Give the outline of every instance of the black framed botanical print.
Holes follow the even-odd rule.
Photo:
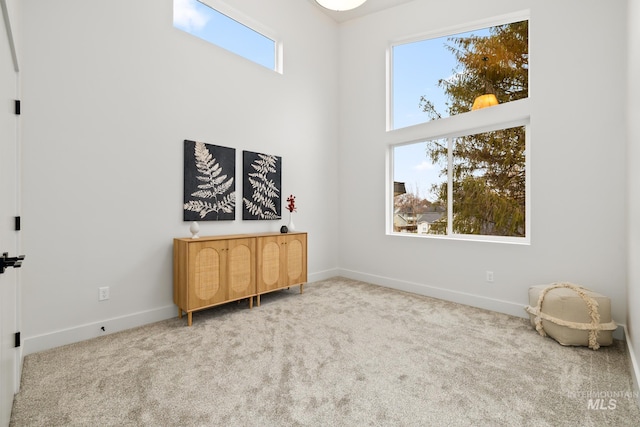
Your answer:
[[[272,220],[281,218],[281,201],[280,197],[281,189],[281,175],[282,159],[278,156],[247,151],[243,151],[243,220]]]
[[[184,140],[184,191],[183,220],[188,221],[200,221],[235,220],[236,195],[235,184],[235,149],[188,140]]]

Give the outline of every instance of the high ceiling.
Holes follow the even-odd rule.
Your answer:
[[[350,11],[337,12],[328,10],[318,5],[314,0],[309,0],[313,3],[327,15],[337,22],[342,22],[359,17],[385,9],[409,2],[414,0],[368,0],[362,5]]]

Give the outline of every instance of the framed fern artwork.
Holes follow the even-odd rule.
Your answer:
[[[243,220],[275,220],[281,218],[281,201],[280,197],[281,189],[281,168],[282,162],[281,157],[277,156],[247,151],[243,151]]]
[[[184,140],[184,194],[183,217],[184,221],[202,221],[235,220],[236,195],[235,186],[235,149],[193,141]]]

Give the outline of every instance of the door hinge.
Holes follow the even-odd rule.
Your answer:
[[[21,101],[19,100],[15,100],[15,115],[20,115],[21,113]]]
[[[21,334],[20,332],[16,332],[15,335],[15,348],[17,348],[21,346]]]
[[[20,231],[21,229],[21,218],[20,216],[16,216],[15,219],[15,231]]]

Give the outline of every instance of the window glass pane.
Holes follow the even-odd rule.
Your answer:
[[[275,41],[206,5],[196,0],[174,0],[174,13],[173,22],[175,27],[205,40],[275,71],[276,61],[275,63],[276,48]]]
[[[526,125],[452,138],[432,140],[393,147],[394,198],[393,227],[394,232],[425,234],[451,234],[514,237],[525,237],[526,225]],[[450,231],[448,227],[450,213],[453,220]],[[447,192],[451,186],[451,195]]]
[[[525,237],[525,127],[523,126],[455,138],[453,146],[453,233],[475,235]]]
[[[446,234],[446,199],[442,200],[439,197],[441,178],[442,173],[446,182],[447,170],[446,155],[443,162],[439,161],[434,162],[429,154],[428,147],[432,143],[435,147],[443,144],[446,151],[447,139],[430,142],[423,142],[397,146],[393,150],[394,168],[394,215],[393,226],[394,232],[403,232],[423,234]]]
[[[492,99],[499,104],[528,97],[528,20],[432,39],[397,45],[392,48],[392,94],[393,128],[396,129],[471,111],[478,96],[489,95],[479,99]]]

